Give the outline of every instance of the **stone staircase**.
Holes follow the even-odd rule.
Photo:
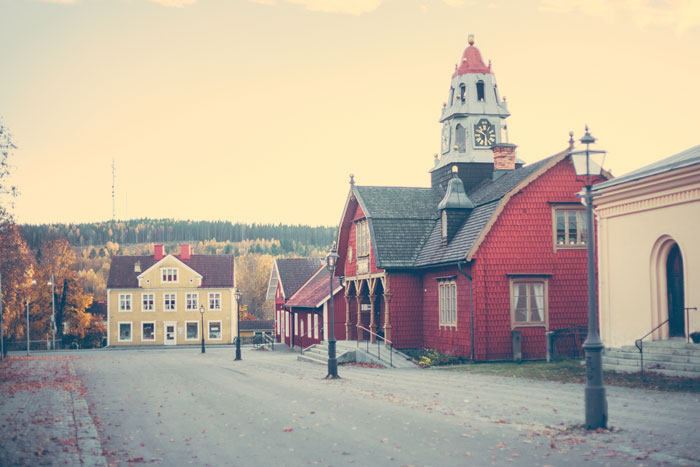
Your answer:
[[[660,373],[670,376],[676,376],[696,378],[700,378],[700,344],[687,343],[685,339],[674,338],[665,340],[643,342],[643,351],[644,371]],[[606,348],[603,355],[603,369],[621,372],[640,372],[640,351],[634,344],[620,348]]]
[[[420,368],[404,354],[400,352],[381,345],[378,358],[376,344],[370,344],[368,353],[366,344],[358,346],[356,341],[336,341],[336,357],[338,364],[353,362],[364,363],[372,363],[387,367],[393,366],[395,368]],[[297,360],[324,365],[328,365],[328,349],[327,342],[323,341],[322,343],[313,345],[305,349],[302,354],[298,355]]]

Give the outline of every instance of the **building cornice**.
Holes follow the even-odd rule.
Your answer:
[[[599,218],[607,218],[619,216],[671,206],[700,201],[700,166],[695,165],[633,181],[601,190],[594,202],[596,213]]]

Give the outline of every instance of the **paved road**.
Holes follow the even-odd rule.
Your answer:
[[[583,421],[583,386],[530,381],[435,370],[392,370],[340,366],[341,380],[325,381],[325,367],[296,361],[296,355],[285,350],[267,352],[244,349],[243,361],[234,362],[232,348],[215,348],[202,355],[197,349],[86,352],[71,362],[87,388],[85,394],[108,462],[153,462],[168,465],[397,465],[587,465],[700,465],[700,397],[696,394],[668,393],[608,387],[611,432],[588,434],[575,427]]]

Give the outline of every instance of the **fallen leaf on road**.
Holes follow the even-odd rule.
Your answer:
[[[293,428],[291,427],[284,427],[283,430],[283,432],[289,432],[293,431]]]

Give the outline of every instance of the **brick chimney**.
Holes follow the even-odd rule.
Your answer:
[[[164,257],[164,245],[162,244],[157,244],[155,245],[154,246],[154,260],[158,261]]]
[[[494,168],[493,179],[495,180],[506,173],[515,170],[515,153],[516,145],[509,143],[498,143],[492,147],[494,163]]]
[[[180,259],[183,260],[188,260],[191,258],[192,252],[192,248],[190,244],[181,244],[181,250]]]

